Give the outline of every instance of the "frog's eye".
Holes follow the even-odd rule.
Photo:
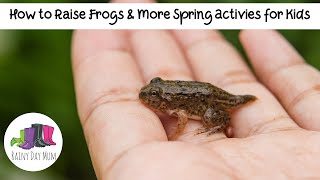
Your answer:
[[[156,77],[154,78],[149,82],[152,83],[156,83],[161,81],[162,79],[160,77]]]
[[[158,94],[159,93],[155,90],[152,90],[151,93],[152,96],[157,96]]]

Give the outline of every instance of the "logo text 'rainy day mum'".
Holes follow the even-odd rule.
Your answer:
[[[57,158],[57,154],[55,153],[44,151],[42,153],[40,152],[16,152],[12,151],[12,155],[11,160],[51,160],[49,161],[58,159]]]

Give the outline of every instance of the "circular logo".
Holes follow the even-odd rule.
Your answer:
[[[28,171],[40,171],[45,169],[51,166],[58,158],[61,152],[63,143],[62,135],[60,130],[56,123],[52,119],[45,115],[38,113],[28,113],[20,116],[13,120],[7,129],[4,138],[4,143],[5,151],[8,157],[12,163],[21,169]]]

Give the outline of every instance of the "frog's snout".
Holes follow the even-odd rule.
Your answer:
[[[145,96],[146,98],[147,93],[143,91],[140,91],[139,94],[139,99],[141,99],[142,100]]]
[[[144,88],[143,86],[140,90],[139,95],[139,99],[144,102],[146,101],[148,95],[148,91],[146,89],[146,85]]]

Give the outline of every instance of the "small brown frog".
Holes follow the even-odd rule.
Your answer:
[[[156,110],[178,117],[178,123],[176,133],[169,139],[174,139],[182,133],[187,123],[188,119],[201,120],[203,124],[203,127],[199,129],[197,134],[208,132],[208,135],[222,131],[226,128],[230,120],[229,110],[236,108],[249,102],[258,99],[252,95],[233,95],[209,83],[193,81],[181,81],[163,80],[158,77],[151,79],[150,84],[143,87],[140,91],[139,98],[144,104],[148,105],[151,109]]]

